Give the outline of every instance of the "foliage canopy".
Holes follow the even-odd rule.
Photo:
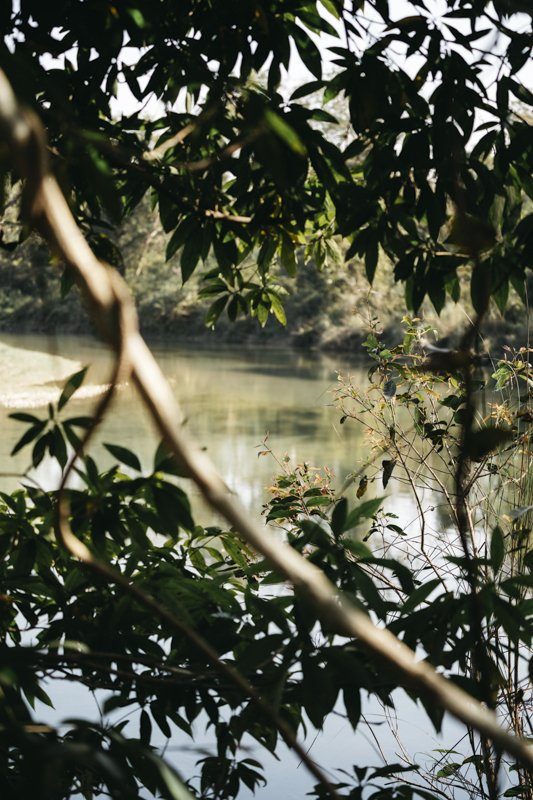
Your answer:
[[[430,3],[412,0],[404,17],[392,19],[387,0],[348,4],[337,0],[241,3],[126,0],[3,3],[0,62],[20,98],[46,122],[51,163],[84,231],[102,259],[120,261],[112,231],[149,192],[168,235],[168,257],[179,252],[184,282],[211,253],[217,266],[206,273],[204,293],[214,298],[208,320],[250,312],[263,324],[270,313],[284,319],[276,277],[278,261],[291,276],[307,258],[320,265],[341,239],[349,257],[362,256],[371,281],[381,249],[393,262],[395,280],[405,281],[407,305],[416,310],[427,294],[437,309],[458,294],[457,270],[470,268],[473,305],[482,312],[490,294],[503,309],[511,285],[521,294],[532,256],[531,171],[532,144],[523,104],[531,104],[532,95],[519,79],[531,49],[527,3],[449,0],[439,15]],[[296,590],[269,591],[280,578],[254,556],[232,530],[196,526],[172,461],[161,448],[149,468],[121,444],[106,445],[117,465],[103,472],[86,453],[75,471],[80,484],[68,488],[71,529],[87,547],[147,597],[180,619],[180,636],[164,614],[155,619],[141,602],[74,565],[53,536],[59,496],[27,483],[13,495],[0,494],[1,624],[0,787],[8,797],[141,796],[229,798],[262,782],[261,764],[241,753],[250,736],[274,754],[281,732],[322,726],[325,717],[340,706],[353,728],[359,724],[361,691],[376,696],[386,708],[393,705],[396,674],[371,660],[357,641],[342,640],[322,622]],[[401,539],[405,533],[366,493],[370,476],[361,476],[354,506],[304,466],[280,475],[266,517],[282,525],[291,545],[323,570],[358,606],[491,708],[506,708],[515,734],[524,734],[525,650],[531,643],[531,505],[515,503],[502,528],[486,510],[484,540],[470,552],[443,556],[447,570],[407,565],[394,556],[374,554],[363,540],[386,529]],[[374,334],[367,342],[380,401],[372,406],[388,456],[378,474],[384,486],[409,471],[394,403],[408,410],[427,453],[421,463],[431,476],[433,456],[453,470],[455,451],[471,471],[466,496],[485,481],[524,487],[494,453],[502,443],[522,456],[531,451],[527,427],[531,389],[529,366],[518,354],[499,365],[498,386],[519,385],[518,407],[508,405],[505,435],[489,414],[475,430],[471,371],[454,364],[422,393],[415,330],[410,328],[402,345],[391,351]],[[316,785],[316,797],[401,798],[445,796],[437,777],[493,799],[503,765],[509,796],[532,797],[529,777],[483,741],[468,760],[448,763],[424,784],[416,765],[357,766],[339,782]],[[14,414],[26,428],[15,450],[31,446],[33,466],[50,457],[63,469],[93,419],[65,416],[84,373],[73,375],[49,415]],[[59,677],[110,693],[103,712],[138,710],[138,737],[116,716],[97,723],[72,717],[63,728],[40,724],[30,712],[36,700],[47,704],[46,681]],[[201,760],[197,780],[184,781],[154,745],[154,729],[169,738],[175,726],[188,734],[201,717],[215,733],[217,749]],[[125,82],[139,106],[158,99],[150,118],[138,111],[126,116],[112,102],[117,82]],[[283,77],[295,52],[313,78],[287,96]],[[271,710],[264,720],[247,693],[224,679],[233,664]],[[349,403],[363,402],[348,385],[341,391],[342,421],[358,417]],[[414,692],[438,730],[442,711]],[[218,652],[215,667],[195,639],[196,631]],[[343,127],[334,116],[337,97],[348,109],[350,124]],[[11,164],[3,152],[7,196]]]
[[[533,191],[531,180],[532,147],[527,114],[533,97],[522,81],[531,51],[529,3],[450,0],[443,5],[417,0],[402,5],[400,19],[386,0],[363,2],[283,0],[257,3],[132,0],[121,2],[63,0],[53,4],[23,0],[2,3],[1,22],[4,35],[0,62],[21,98],[46,121],[53,167],[100,255],[115,264],[119,258],[108,224],[123,220],[149,191],[169,237],[168,256],[179,252],[184,282],[212,252],[217,265],[205,275],[205,293],[214,299],[208,320],[212,324],[225,308],[231,317],[252,312],[263,325],[270,312],[283,319],[274,266],[280,263],[292,275],[302,257],[322,264],[341,238],[348,258],[361,256],[372,281],[381,250],[393,261],[395,280],[405,282],[407,305],[416,311],[427,294],[439,311],[448,297],[459,298],[458,269],[471,268],[474,306],[480,307],[486,289],[503,309],[511,285],[523,296],[525,274],[532,261],[532,215],[525,212]],[[308,81],[289,93],[287,71],[296,55],[304,65]],[[138,112],[124,113],[124,97],[133,95]],[[240,268],[249,256],[258,267],[251,276]]]
[[[320,620],[303,595],[285,585],[279,591],[280,578],[230,529],[195,524],[185,491],[176,482],[176,468],[160,446],[151,464],[142,464],[130,448],[105,444],[116,463],[103,472],[89,455],[77,469],[78,485],[68,491],[72,531],[100,558],[183,621],[182,633],[111,583],[98,579],[60,547],[53,532],[58,492],[45,492],[28,478],[14,494],[0,493],[1,615],[0,676],[0,785],[6,797],[91,797],[138,798],[146,791],[165,798],[234,798],[241,789],[261,787],[266,779],[261,762],[247,752],[253,743],[276,755],[282,744],[279,731],[232,682],[219,672],[186,632],[195,630],[246,678],[292,731],[321,730],[330,713],[342,714],[354,730],[361,724],[369,697],[394,714],[398,681],[395,670],[373,659],[358,641],[339,636]],[[410,535],[380,496],[367,499],[368,486],[397,480],[412,484],[415,495],[431,485],[445,508],[438,525],[455,512],[448,491],[454,468],[447,456],[459,443],[465,399],[455,377],[419,379],[416,328],[410,328],[403,343],[389,351],[373,333],[366,344],[374,363],[370,371],[387,377],[363,392],[345,380],[339,385],[338,400],[342,424],[360,423],[372,431],[387,459],[369,461],[364,474],[352,475],[341,494],[334,492],[329,473],[286,462],[273,487],[265,518],[281,528],[293,547],[315,563],[348,598],[480,700],[508,715],[522,735],[529,702],[527,656],[531,641],[531,506],[517,505],[525,497],[514,457],[528,458],[529,426],[513,403],[497,411],[517,420],[505,439],[513,448],[498,455],[492,435],[499,417],[492,415],[478,431],[472,494],[468,507],[476,523],[474,567],[481,628],[473,625],[467,558],[436,531],[430,536],[428,519],[421,515],[422,537]],[[482,751],[475,747],[470,757],[452,749],[427,768],[408,760],[374,768],[358,763],[352,770],[335,772],[338,797],[434,800],[455,787],[485,798],[488,763]],[[78,434],[92,424],[92,418],[71,415],[72,392],[83,380],[84,372],[71,376],[60,398],[46,416],[17,412],[11,416],[25,428],[14,450],[30,449],[34,467],[48,457],[65,467],[68,447],[78,447]],[[57,726],[41,725],[39,715],[57,680],[72,681],[100,697],[102,718],[98,723],[73,714]],[[195,774],[180,775],[180,756],[161,758],[161,740],[196,736],[205,726],[216,743],[215,751],[199,752]],[[498,762],[505,797],[530,797],[531,787],[526,774],[504,759]],[[494,377],[505,391],[516,381],[525,389],[528,372],[519,356],[501,363]],[[424,708],[435,730],[441,729],[443,711],[422,695],[408,694]],[[395,414],[392,398],[414,420],[416,439]],[[483,646],[479,672],[471,666],[479,635]],[[316,797],[332,797],[332,786],[316,785]]]

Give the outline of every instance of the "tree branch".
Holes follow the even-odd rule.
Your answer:
[[[254,521],[236,499],[228,494],[227,488],[204,452],[190,442],[181,429],[181,414],[170,387],[138,330],[132,325],[125,344],[133,378],[169,448],[186,472],[195,482],[210,505],[228,521],[242,537],[258,551],[311,602],[323,623],[340,634],[357,638],[370,652],[395,670],[400,684],[416,690],[469,726],[477,730],[525,766],[533,768],[533,748],[525,741],[509,733],[500,726],[495,715],[472,697],[436,672],[426,661],[417,660],[416,655],[389,631],[375,626],[368,617],[338,592],[321,570]],[[41,124],[20,109],[5,75],[0,72],[0,128],[11,146],[13,158],[22,177],[26,178],[27,207],[34,226],[59,248],[63,257],[70,265],[101,329],[103,335],[119,354],[122,346],[120,320],[117,316],[117,305],[132,305],[129,292],[119,275],[106,268],[91,252],[80,231],[54,178],[47,173],[43,155],[46,151]],[[113,580],[173,626],[183,626],[180,620],[113,570]],[[231,668],[231,680],[239,680],[244,692],[249,690],[247,682]],[[83,549],[77,557],[93,559],[92,554],[79,542]],[[218,661],[226,672],[229,668],[227,663]],[[111,568],[104,564],[106,578]]]

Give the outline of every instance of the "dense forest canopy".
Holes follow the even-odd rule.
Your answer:
[[[408,2],[174,0],[13,0],[0,6],[0,154],[5,186],[1,246],[13,250],[35,229],[56,252],[66,290],[77,281],[94,321],[116,353],[113,377],[91,417],[73,411],[86,369],[73,374],[46,412],[12,414],[24,429],[12,452],[32,451],[18,490],[0,495],[0,789],[6,798],[231,798],[262,786],[268,778],[251,747],[276,756],[289,746],[314,779],[314,797],[365,800],[531,797],[530,697],[532,484],[529,472],[532,373],[527,346],[495,365],[491,383],[499,398],[479,412],[478,399],[487,384],[483,359],[473,353],[491,297],[503,309],[511,286],[524,301],[533,252],[530,110],[531,8],[527,0]],[[368,390],[342,379],[335,399],[341,425],[363,424],[373,436],[370,459],[336,491],[329,472],[281,461],[264,517],[282,530],[278,539],[248,518],[203,454],[188,443],[172,392],[140,336],[126,283],[106,265],[122,266],[115,229],[149,198],[168,236],[167,258],[179,255],[183,282],[200,270],[212,325],[221,314],[284,318],[278,265],[292,278],[310,260],[320,267],[327,256],[360,257],[371,282],[380,256],[390,259],[393,280],[404,283],[407,308],[416,312],[427,295],[438,312],[468,276],[476,316],[456,351],[424,351],[425,328],[408,316],[403,342],[388,348],[374,323],[364,346],[371,365]],[[402,761],[321,768],[300,738],[338,714],[357,730],[369,696],[389,714],[400,688],[423,709],[436,732],[446,710],[465,724],[469,755],[449,748],[428,768],[402,752]],[[147,465],[125,443],[105,443],[115,465],[103,471],[87,451],[120,382],[135,383],[164,440]],[[106,697],[98,722],[76,716],[52,725],[42,711],[57,678]],[[409,486],[419,509],[417,534],[410,537],[370,489],[398,480]],[[213,738],[191,773],[161,743],[181,733],[194,739],[200,726]],[[205,528],[195,522],[184,486],[190,477],[225,522]],[[440,492],[443,511],[431,544],[422,493],[430,486]],[[61,473],[59,489],[45,492],[30,472],[48,459]],[[296,60],[309,75],[288,92],[287,76]],[[126,108],[122,83],[135,101]],[[272,455],[267,439],[260,455]]]
[[[448,296],[458,299],[458,269],[471,269],[474,305],[481,307],[485,285],[503,309],[511,285],[523,296],[525,273],[531,262],[531,216],[523,211],[531,192],[531,143],[526,106],[533,99],[525,81],[531,45],[529,3],[439,2],[386,3],[302,2],[257,3],[211,2],[62,2],[47,4],[36,1],[2,4],[3,45],[0,60],[20,99],[38,112],[46,125],[53,168],[100,256],[117,264],[118,256],[107,227],[127,217],[147,192],[158,206],[163,228],[171,234],[167,255],[179,252],[184,282],[211,252],[218,263],[206,280],[206,291],[213,297],[212,322],[226,307],[230,317],[252,312],[263,324],[269,313],[278,313],[281,300],[270,266],[279,261],[292,276],[300,255],[321,265],[339,236],[346,244],[346,257],[362,256],[369,280],[373,278],[380,250],[393,261],[395,280],[405,282],[407,305],[416,311],[427,294],[439,311]],[[289,95],[285,88],[292,59],[302,61],[309,79]],[[126,116],[113,98],[127,86],[139,110]],[[239,269],[251,252],[258,269],[251,274]],[[334,114],[340,107],[344,113],[340,124]],[[149,119],[142,111],[150,103]]]

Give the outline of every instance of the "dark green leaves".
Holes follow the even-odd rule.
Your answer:
[[[333,710],[339,689],[334,683],[332,672],[326,667],[320,665],[317,659],[303,659],[303,679],[302,690],[304,707],[312,723],[317,729],[321,728],[325,716]]]
[[[473,309],[484,314],[492,296],[503,314],[513,287],[523,299],[532,257],[532,222],[525,203],[532,194],[530,132],[512,103],[532,101],[519,76],[529,53],[530,33],[508,19],[526,3],[449,3],[436,27],[417,1],[407,16],[391,21],[392,3],[374,0],[372,34],[368,37],[366,8],[359,3],[333,27],[312,2],[255,4],[150,2],[80,3],[58,4],[27,1],[0,11],[7,42],[3,63],[22,101],[45,116],[52,161],[99,256],[121,266],[108,221],[120,222],[151,191],[168,239],[166,258],[179,257],[183,284],[212,256],[202,288],[209,299],[208,325],[226,310],[230,321],[248,313],[264,327],[271,316],[285,325],[284,287],[276,282],[280,265],[290,279],[306,259],[325,272],[337,244],[373,282],[381,255],[393,264],[395,280],[406,282],[406,302],[416,311],[428,298],[440,313],[448,296],[459,299],[459,276],[470,272]],[[9,774],[0,768],[0,782],[21,798],[30,794],[11,780],[27,781],[56,798],[75,793],[189,798],[181,778],[148,747],[154,732],[169,738],[175,725],[185,732],[205,709],[217,746],[200,764],[199,794],[229,800],[262,780],[255,761],[239,757],[248,733],[275,753],[278,733],[212,665],[221,657],[249,672],[252,683],[296,733],[306,716],[320,729],[342,689],[347,718],[355,728],[359,720],[361,688],[387,703],[399,680],[361,652],[357,641],[343,641],[337,664],[333,656],[339,640],[298,592],[265,593],[268,565],[258,564],[232,531],[196,526],[184,491],[174,482],[166,453],[158,453],[152,474],[143,475],[138,455],[121,445],[106,445],[107,451],[134,476],[116,468],[101,471],[88,453],[77,466],[77,484],[68,489],[69,521],[76,536],[152,600],[149,609],[72,562],[53,537],[58,495],[34,485],[2,498],[0,520],[2,653],[3,731],[9,746]],[[498,691],[505,647],[513,656],[530,637],[530,575],[524,570],[501,580],[509,562],[530,565],[529,499],[521,496],[494,528],[487,553],[473,561],[484,632],[492,642],[473,642],[471,592],[462,592],[467,556],[450,556],[454,592],[442,590],[425,563],[414,572],[398,558],[378,558],[352,531],[368,520],[368,542],[381,535],[386,556],[404,532],[391,512],[380,514],[381,498],[358,503],[376,480],[388,486],[401,442],[397,409],[413,411],[414,427],[442,468],[453,474],[458,422],[465,419],[463,388],[439,404],[440,390],[432,395],[436,411],[404,380],[407,352],[382,348],[377,340],[367,347],[378,369],[388,418],[379,434],[390,456],[366,469],[350,506],[324,482],[309,486],[309,473],[286,471],[268,508],[268,519],[283,524],[287,539],[368,614],[376,616],[446,674],[457,668],[462,680],[475,660],[477,644],[497,660],[483,689]],[[61,674],[111,695],[105,711],[141,709],[140,738],[128,740],[120,724],[71,721],[72,729],[28,738],[29,709],[20,699],[46,698],[36,680]],[[48,456],[62,468],[92,421],[84,416],[62,421],[59,416],[85,377],[84,370],[71,377],[47,420],[20,412],[13,418],[27,427],[12,452],[31,445],[34,467]],[[431,797],[411,784],[389,785],[401,767],[390,763],[375,771],[358,767],[338,794],[356,797]],[[515,433],[491,423],[466,433],[466,458],[480,462],[484,481],[499,480],[497,449]],[[154,96],[162,102],[154,115],[113,116],[110,104],[114,81],[126,81],[140,106]],[[277,90],[290,63],[292,47],[315,80],[288,99]],[[504,35],[507,51],[501,68],[476,40]],[[324,33],[333,38],[334,77],[322,79],[324,52],[314,39]],[[173,145],[156,160],[145,157],[161,133]],[[496,379],[501,390],[525,377],[500,367]],[[121,50],[128,41],[139,55],[133,67],[122,66]],[[443,710],[424,694],[425,708],[438,729]],[[180,616],[183,628],[154,613],[154,602]],[[339,0],[322,0],[322,6],[338,20],[345,8]],[[440,778],[456,778],[458,765],[453,760],[441,767]],[[442,540],[453,522],[453,514],[436,518]],[[201,634],[217,651],[209,659],[197,645]],[[480,80],[488,65],[495,76],[495,87]],[[56,644],[72,640],[82,646],[67,653]],[[387,785],[367,787],[362,783],[386,778]],[[520,688],[505,686],[516,704]],[[65,68],[49,68],[50,55]],[[400,539],[406,549],[415,535]],[[516,422],[525,426],[527,408]]]
[[[500,527],[496,526],[493,531],[490,544],[490,559],[493,570],[496,575],[499,572],[503,564],[505,556],[505,542],[504,535]]]
[[[344,533],[354,528],[361,522],[366,519],[371,519],[378,509],[382,506],[383,498],[375,498],[364,502],[358,505],[350,511],[348,511],[348,500],[344,497],[338,501],[333,510],[331,520],[332,532],[338,537]],[[325,498],[329,504],[331,501]]]
[[[201,232],[198,225],[197,219],[194,215],[189,217],[184,218],[173,232],[166,246],[166,259],[168,260],[173,257],[176,252],[191,238],[201,239]]]
[[[266,122],[272,131],[295,153],[302,156],[306,154],[306,149],[301,140],[293,128],[278,114],[270,109],[265,110],[265,118]]]
[[[296,273],[297,265],[296,261],[294,244],[287,234],[283,234],[280,255],[282,265],[290,277],[294,277]]]
[[[133,470],[139,472],[141,471],[141,465],[139,459],[133,452],[126,448],[121,446],[106,443],[104,446],[118,461]]]
[[[361,714],[361,702],[359,690],[353,687],[345,687],[343,691],[343,696],[345,707],[349,722],[354,730],[357,728]]]
[[[186,242],[182,250],[180,262],[183,283],[187,282],[193,273],[200,259],[202,250],[202,243],[200,238],[192,236]]]
[[[428,596],[443,582],[438,578],[436,578],[425,582],[414,590],[409,596],[402,607],[402,614],[408,614],[416,608],[428,598]]]
[[[523,284],[531,247],[518,234],[524,196],[532,191],[527,125],[514,113],[513,102],[531,103],[531,93],[519,77],[529,53],[529,31],[506,26],[506,68],[496,69],[497,57],[472,49],[479,38],[498,31],[498,24],[482,4],[444,10],[461,16],[464,31],[447,22],[435,30],[428,26],[427,15],[418,5],[402,20],[391,21],[386,0],[375,3],[377,34],[357,53],[349,48],[345,36],[359,37],[366,26],[364,9],[358,4],[351,18],[332,26],[328,14],[340,19],[342,8],[335,0],[322,0],[322,14],[309,2],[278,12],[269,5],[242,15],[236,4],[217,1],[206,16],[197,3],[178,16],[170,0],[163,0],[157,8],[145,3],[103,5],[92,15],[84,4],[71,13],[61,42],[54,33],[65,21],[60,11],[36,12],[33,3],[6,19],[4,34],[16,42],[5,63],[8,74],[17,76],[17,91],[33,102],[36,78],[54,152],[64,167],[75,210],[83,210],[89,228],[102,228],[103,217],[121,220],[128,217],[144,196],[150,193],[168,239],[167,258],[180,254],[182,280],[186,283],[213,246],[219,266],[241,267],[240,245],[257,254],[265,239],[324,242],[339,235],[363,263],[369,280],[373,281],[380,253],[395,265],[395,280],[408,281],[407,300],[416,310],[427,295],[438,312],[457,288],[448,260],[454,251],[459,264],[472,266],[481,253],[483,272],[492,277],[498,258],[509,266],[507,283],[490,280],[489,292],[503,309],[511,272]],[[110,103],[117,82],[127,84],[140,108],[153,96],[161,99],[161,110],[148,120],[135,111],[124,119],[112,116]],[[277,89],[295,54],[312,76],[285,101]],[[118,56],[125,40],[143,52],[134,65],[126,66]],[[324,35],[335,66],[333,77],[323,78],[324,48],[316,41]],[[258,306],[227,300],[230,317],[255,312]],[[488,90],[479,75],[493,59],[497,91]],[[297,265],[287,241],[280,250],[284,268],[291,276]],[[65,70],[43,68],[42,56],[66,57]],[[34,26],[40,32],[30,51],[22,46]],[[474,273],[474,305],[481,308],[479,274]],[[170,147],[153,159],[154,139]],[[399,66],[393,55],[403,51],[407,62]],[[80,51],[75,63],[68,56],[73,47]],[[275,259],[265,264],[265,274],[275,268]],[[211,310],[209,324],[215,321],[219,307]],[[263,305],[256,317],[263,324],[265,313]]]
[[[513,434],[511,430],[494,426],[488,426],[479,430],[469,432],[466,442],[466,446],[468,457],[475,461],[481,460],[512,438]]]
[[[31,424],[12,449],[11,454],[13,456],[27,445],[36,439],[41,434],[48,424],[48,420],[40,420]],[[12,415],[14,419],[19,419],[19,421],[27,421],[25,420],[20,420],[20,415]]]
[[[343,532],[348,512],[348,500],[344,497],[339,500],[335,506],[332,514],[331,523],[332,530],[337,537]]]
[[[378,497],[364,502],[352,509],[348,514],[343,525],[342,532],[350,530],[358,525],[362,520],[371,518],[381,507],[383,503],[383,497]]]
[[[88,368],[89,367],[84,367],[84,368],[71,376],[65,384],[61,395],[59,399],[57,408],[59,412],[65,406],[75,392],[82,384],[85,378]]]
[[[383,487],[386,488],[396,465],[396,459],[387,459],[382,461],[382,465],[383,469],[382,479]]]

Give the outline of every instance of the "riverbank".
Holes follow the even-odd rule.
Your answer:
[[[362,346],[372,319],[380,319],[384,342],[392,346],[403,339],[402,316],[397,309],[396,287],[391,287],[390,297],[372,289],[357,297],[353,288],[348,292],[336,287],[334,291],[324,294],[311,316],[298,293],[288,297],[286,302],[287,326],[283,327],[273,318],[262,329],[255,319],[239,319],[233,322],[224,317],[218,321],[215,329],[208,328],[204,322],[208,304],[180,301],[179,292],[166,291],[157,300],[140,292],[135,293],[141,331],[150,341],[185,343],[198,347],[215,347],[221,344],[252,348],[287,348],[303,351],[347,353],[353,357],[364,356]],[[93,326],[75,289],[65,298],[61,298],[59,282],[56,277],[48,283],[45,294],[17,291],[6,292],[0,279],[0,333],[64,334],[87,335],[94,333]],[[485,349],[499,356],[505,346],[520,347],[528,342],[528,326],[525,310],[515,305],[502,317],[497,311],[491,314],[484,324]],[[422,310],[423,321],[435,330],[435,339],[445,346],[452,346],[472,316],[460,308],[449,303],[439,318],[430,307]]]
[[[124,259],[117,262],[135,297],[141,329],[146,337],[210,347],[222,344],[255,347],[288,347],[300,350],[359,354],[371,324],[377,321],[383,330],[384,341],[391,346],[403,338],[402,323],[405,307],[402,286],[394,283],[391,265],[380,262],[373,286],[369,286],[362,265],[352,261],[345,264],[332,263],[320,270],[313,264],[301,266],[295,279],[279,274],[287,293],[284,303],[287,317],[286,328],[271,317],[263,329],[254,318],[239,318],[232,322],[223,313],[212,331],[204,321],[211,301],[201,297],[202,275],[195,273],[184,286],[176,259],[165,262],[166,238],[155,215],[146,211],[146,215],[118,232],[118,243]],[[32,237],[14,251],[0,253],[0,332],[87,334],[93,329],[75,288],[69,290],[49,252],[37,238]],[[484,324],[485,348],[498,355],[504,345],[518,347],[528,342],[528,319],[523,305],[513,295],[504,316],[494,308]],[[458,304],[448,303],[439,317],[426,299],[420,314],[435,331],[435,338],[445,345],[453,345],[474,314],[466,296]]]

